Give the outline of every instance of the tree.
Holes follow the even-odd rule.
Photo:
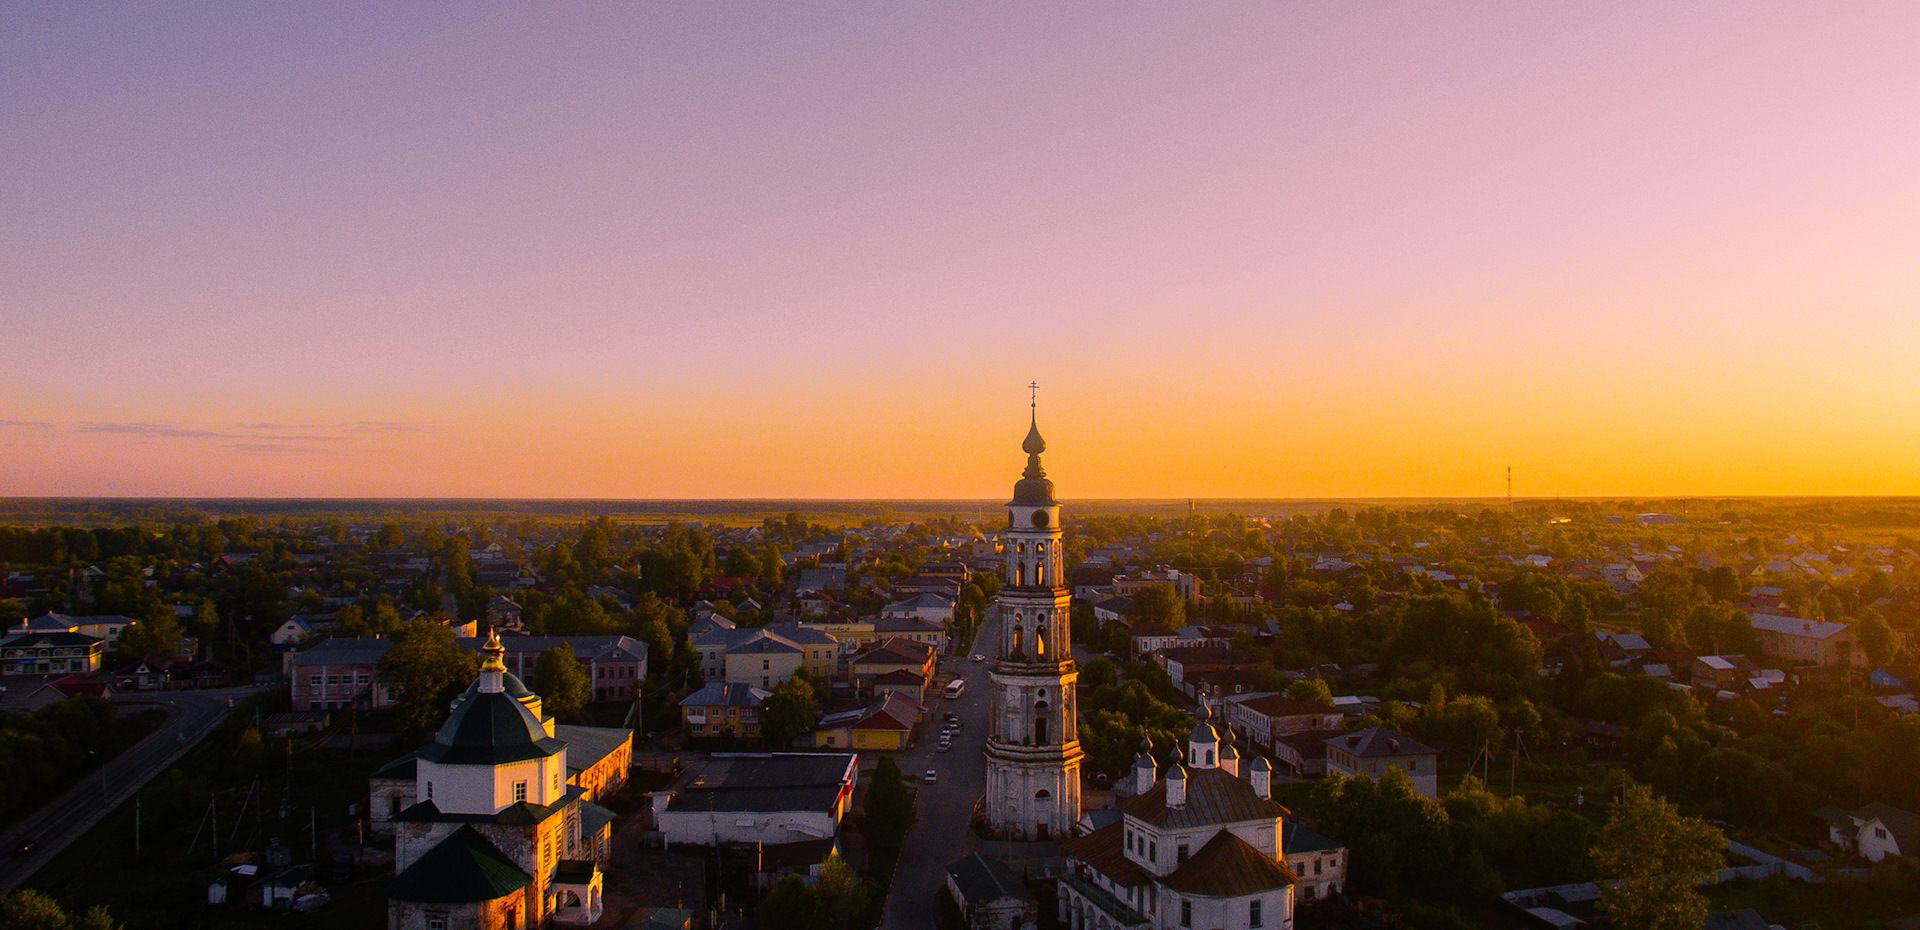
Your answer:
[[[1860,645],[1865,653],[1869,666],[1875,668],[1883,666],[1894,659],[1899,653],[1903,645],[1901,635],[1890,627],[1887,622],[1875,613],[1870,612],[1858,622]]]
[[[825,908],[820,896],[814,889],[809,888],[799,875],[787,875],[774,885],[755,912],[766,930],[825,930],[829,926]]]
[[[409,730],[420,731],[433,727],[441,720],[452,698],[477,677],[478,657],[458,650],[450,629],[435,621],[422,618],[403,625],[393,638],[391,646],[382,661],[380,677],[398,692],[396,702],[401,725]]]
[[[1654,644],[1661,647],[1685,645],[1683,625],[1687,616],[1702,599],[1702,593],[1695,584],[1691,570],[1669,561],[1648,574],[1640,586],[1639,593],[1643,606],[1641,617],[1643,631]]]
[[[903,781],[902,774],[891,756],[882,756],[872,773],[864,804],[863,829],[871,846],[880,849],[897,851],[915,818],[914,797]]]
[[[169,609],[139,620],[125,628],[118,643],[118,648],[121,652],[135,656],[149,654],[166,657],[173,655],[184,632],[176,616]]]
[[[1333,775],[1316,785],[1312,793],[1313,806],[1328,833],[1342,837],[1352,850],[1350,872],[1356,890],[1371,894],[1396,894],[1402,881],[1417,882],[1441,873],[1450,853],[1448,813],[1438,802],[1419,794],[1404,771],[1391,766],[1377,783],[1360,776]]]
[[[570,647],[563,644],[543,651],[537,656],[531,688],[541,696],[544,711],[559,720],[569,720],[575,718],[591,697],[592,685],[587,669],[582,667]]]
[[[1693,887],[1724,864],[1725,836],[1701,819],[1682,816],[1673,805],[1644,785],[1627,786],[1624,800],[1614,807],[1593,848],[1593,859],[1602,877],[1601,905],[1624,930],[1695,930],[1705,922],[1709,903]]]
[[[53,897],[33,889],[21,889],[0,898],[0,930],[117,930],[118,925],[109,916],[104,906],[96,905],[83,912],[69,915]]]
[[[1169,584],[1143,586],[1133,595],[1133,604],[1128,617],[1134,622],[1154,622],[1171,629],[1177,629],[1185,624],[1185,603]]]
[[[1317,678],[1294,681],[1286,690],[1287,696],[1293,699],[1317,704],[1329,708],[1334,707],[1334,697],[1325,680]]]
[[[813,686],[797,671],[794,676],[764,702],[761,715],[763,733],[774,746],[782,748],[789,747],[797,737],[809,730],[815,722],[815,695]]]

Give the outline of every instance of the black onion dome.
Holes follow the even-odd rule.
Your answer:
[[[565,742],[546,735],[541,723],[521,701],[504,691],[493,692],[479,691],[477,682],[453,708],[450,715],[427,746],[420,751],[418,759],[445,764],[500,764],[548,757],[561,752],[566,746]]]
[[[1054,483],[1047,479],[1039,457],[1045,448],[1045,443],[1039,432],[1035,421],[1021,447],[1028,455],[1028,464],[1020,481],[1016,482],[1011,505],[1050,507],[1059,505],[1054,496]]]
[[[1022,446],[1022,450],[1030,455],[1036,455],[1045,451],[1045,442],[1037,428],[1037,418],[1032,424]]]

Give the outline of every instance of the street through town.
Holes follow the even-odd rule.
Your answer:
[[[987,714],[992,700],[988,670],[999,644],[994,622],[987,620],[971,649],[957,650],[930,691],[942,694],[946,683],[959,676],[967,681],[964,697],[949,702],[942,697],[929,701],[930,722],[917,747],[897,759],[903,772],[924,776],[928,768],[938,772],[938,784],[919,786],[917,797],[917,817],[901,852],[881,924],[882,930],[933,930],[938,923],[937,892],[946,880],[945,866],[975,850],[983,843],[971,830],[972,813],[985,792]],[[937,752],[940,724],[947,712],[957,713],[964,725],[947,753]],[[989,662],[973,663],[971,653],[987,654]]]

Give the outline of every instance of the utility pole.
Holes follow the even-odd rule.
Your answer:
[[[136,792],[136,810],[134,828],[134,851],[136,859],[138,858],[140,849],[141,807],[141,795]]]
[[[1507,508],[1510,514],[1513,510],[1513,495],[1512,472],[1512,466],[1509,464],[1506,468],[1507,498]]]

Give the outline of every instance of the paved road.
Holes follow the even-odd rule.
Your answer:
[[[945,866],[980,847],[969,823],[975,806],[984,795],[986,722],[990,701],[989,662],[973,663],[963,654],[945,664],[939,687],[957,675],[968,681],[964,697],[950,702],[943,698],[930,701],[929,711],[938,718],[955,711],[964,723],[949,752],[937,753],[939,723],[931,725],[921,745],[898,760],[904,772],[924,774],[929,767],[938,772],[938,784],[920,786],[917,798],[917,818],[905,841],[884,912],[881,930],[932,930],[937,924],[936,894],[945,881]],[[997,634],[990,623],[982,623],[983,630],[970,652],[992,656],[997,648]]]
[[[169,715],[160,727],[34,813],[0,835],[0,895],[13,891],[37,870],[200,741],[226,717],[231,704],[255,692],[253,687],[156,693],[149,702]],[[12,854],[22,841],[34,840],[33,853],[23,857]],[[129,698],[120,702],[131,706],[141,699]]]

